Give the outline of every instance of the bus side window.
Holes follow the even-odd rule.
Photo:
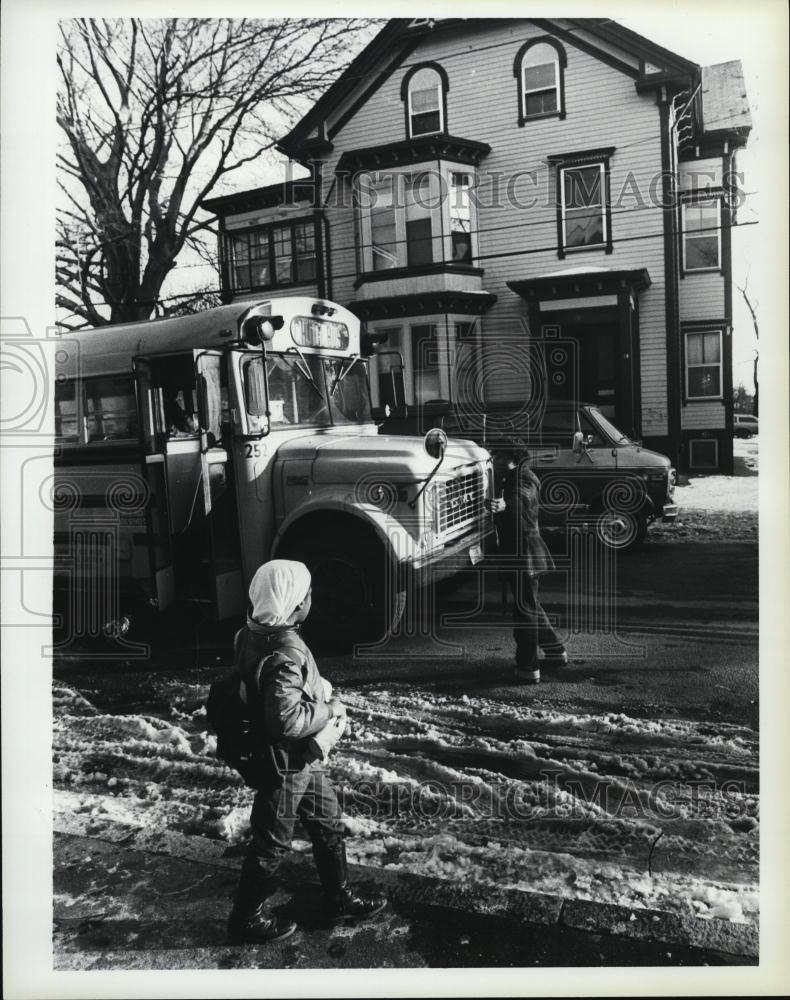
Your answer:
[[[76,388],[78,383],[72,381],[58,380],[55,384],[54,400],[55,404],[55,434],[58,439],[65,442],[76,442],[79,438],[79,431]]]
[[[86,382],[86,427],[88,442],[136,438],[138,429],[136,407],[133,384],[130,378],[111,378],[93,379]]]

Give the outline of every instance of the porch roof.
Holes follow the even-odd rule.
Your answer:
[[[616,269],[591,267],[566,269],[559,271],[546,273],[530,278],[506,282],[509,288],[528,301],[579,296],[603,295],[627,291],[637,292],[647,289],[652,282],[647,268],[625,269]]]

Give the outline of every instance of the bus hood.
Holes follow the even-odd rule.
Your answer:
[[[386,435],[353,436],[347,435],[310,435],[285,441],[277,450],[277,459],[283,461],[308,461],[313,463],[312,478],[315,483],[331,483],[346,484],[375,475],[394,475],[412,482],[424,479],[437,464],[425,451],[422,438],[416,436]],[[450,438],[440,473],[490,458],[488,452],[469,440]]]

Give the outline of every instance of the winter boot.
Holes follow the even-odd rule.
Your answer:
[[[275,889],[271,871],[263,866],[256,855],[248,855],[243,863],[236,898],[228,923],[228,935],[231,943],[264,943],[283,939],[295,932],[297,924],[266,911],[265,902]]]
[[[325,895],[325,914],[330,923],[338,923],[347,919],[363,920],[383,910],[387,904],[386,896],[380,893],[349,888],[345,844],[341,841],[335,844],[314,843],[313,851],[319,876]]]
[[[514,674],[517,683],[535,685],[540,683],[540,670],[536,667],[527,667],[516,664]]]

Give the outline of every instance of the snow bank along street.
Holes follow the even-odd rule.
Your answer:
[[[466,884],[486,884],[683,913],[721,920],[753,923],[757,920],[758,824],[757,739],[752,730],[734,725],[636,719],[617,713],[587,715],[513,705],[488,699],[415,692],[404,687],[339,692],[350,708],[351,726],[332,759],[332,775],[343,792],[350,859],[360,864],[435,876]],[[100,837],[111,826],[146,831],[147,842],[167,851],[169,837],[209,838],[232,847],[246,838],[251,792],[214,757],[214,738],[206,729],[202,702],[210,677],[201,684],[160,681],[156,713],[106,714],[65,683],[55,685],[55,805],[57,830]]]

